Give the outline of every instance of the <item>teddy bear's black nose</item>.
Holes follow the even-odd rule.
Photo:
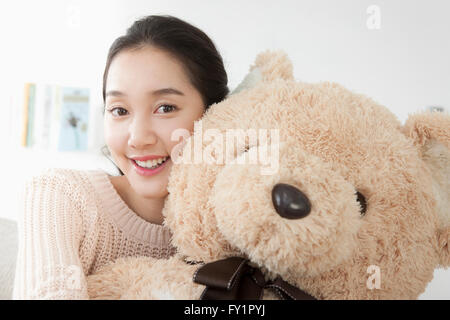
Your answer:
[[[304,193],[292,185],[280,183],[274,186],[272,190],[272,201],[276,211],[281,217],[289,219],[298,219],[306,217],[310,213],[311,209],[311,205],[309,200]]]

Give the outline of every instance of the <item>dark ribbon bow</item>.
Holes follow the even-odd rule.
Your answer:
[[[248,260],[240,257],[232,257],[216,261],[202,265],[195,273],[193,279],[194,282],[206,286],[200,298],[202,300],[261,300],[264,289],[273,289],[282,299],[303,300],[315,300],[314,297],[295,287],[278,277],[273,281],[266,281],[260,269],[253,267],[248,264]]]

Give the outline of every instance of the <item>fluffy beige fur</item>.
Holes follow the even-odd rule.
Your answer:
[[[189,265],[184,261],[211,261],[236,255],[246,257],[265,271],[268,278],[278,276],[319,299],[415,299],[424,291],[436,268],[450,266],[450,214],[449,210],[450,152],[450,118],[448,114],[438,113],[413,114],[403,126],[389,110],[364,95],[354,93],[338,84],[325,82],[312,84],[294,81],[290,59],[282,52],[265,51],[258,55],[245,81],[234,94],[209,109],[202,119],[202,132],[196,131],[190,140],[212,128],[225,135],[227,129],[280,129],[279,171],[272,175],[262,175],[258,164],[181,164],[173,166],[168,187],[169,193],[163,212],[166,224],[173,232],[173,243],[178,249],[177,255],[169,260],[157,260],[142,257],[121,259],[88,278],[89,294],[94,299],[198,299],[204,287],[193,283],[192,278],[197,266]],[[311,200],[312,212],[304,219],[290,220],[280,217],[274,209],[271,198],[272,187],[279,182],[290,184],[301,190]],[[380,288],[371,288],[367,284],[370,275],[369,266],[377,266],[380,271]],[[355,191],[362,193],[367,201],[367,213],[361,217]],[[239,158],[247,155],[241,149],[232,155]],[[203,141],[203,149],[211,143]],[[255,145],[244,145],[250,150]],[[267,292],[266,298],[275,298]]]

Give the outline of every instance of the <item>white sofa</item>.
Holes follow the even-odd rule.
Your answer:
[[[7,219],[0,218],[0,300],[9,300],[12,298],[12,294],[16,261],[18,244],[17,233],[17,222]]]

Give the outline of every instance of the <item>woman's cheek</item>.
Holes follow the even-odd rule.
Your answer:
[[[104,134],[105,142],[112,154],[118,156],[122,153],[124,152],[124,147],[125,149],[124,143],[126,143],[126,138],[124,135],[123,128],[117,128],[113,123],[106,121],[108,122],[105,122],[104,130]]]

